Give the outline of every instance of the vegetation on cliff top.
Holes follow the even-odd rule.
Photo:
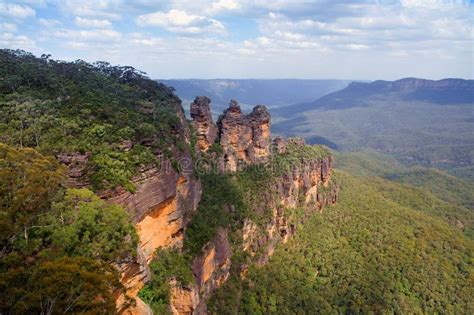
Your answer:
[[[183,147],[177,110],[181,110],[178,98],[173,94],[173,90],[148,78],[141,72],[131,67],[112,66],[104,61],[90,64],[80,60],[73,62],[55,61],[44,55],[38,58],[24,51],[0,50],[0,141],[17,147],[33,147],[43,153],[52,154],[63,152],[91,152],[91,157],[87,163],[94,189],[102,189],[121,185],[133,191],[130,180],[141,166],[156,163],[155,151],[160,151],[169,157],[173,146]],[[132,148],[126,148],[127,141],[137,145]]]
[[[107,204],[87,189],[64,190],[64,170],[54,158],[44,156],[32,148],[16,149],[4,144],[0,144],[0,293],[0,313],[23,314],[43,313],[47,309],[52,313],[70,312],[75,313],[113,313],[115,306],[114,291],[122,289],[117,272],[110,264],[134,254],[137,243],[135,230],[123,208],[116,205]]]

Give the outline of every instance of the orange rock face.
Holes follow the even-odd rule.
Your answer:
[[[157,207],[147,214],[143,220],[136,224],[136,228],[140,239],[140,246],[145,256],[148,263],[151,261],[153,254],[158,247],[166,247],[174,243],[182,241],[182,224],[181,220],[177,220],[169,221],[169,218],[172,213],[176,212],[177,205],[176,201],[176,197],[173,197],[156,206]]]
[[[199,302],[199,295],[195,284],[190,287],[181,287],[174,279],[170,283],[171,290],[170,291],[171,298],[170,299],[170,304],[171,312],[175,315],[192,315],[197,307]]]
[[[170,167],[163,166],[161,170],[152,169],[142,173],[140,177],[135,178],[136,192],[118,191],[113,195],[107,196],[109,201],[124,205],[133,217],[136,223],[137,232],[140,239],[137,259],[125,262],[118,267],[121,272],[121,279],[126,289],[126,296],[119,296],[117,300],[117,311],[122,314],[148,314],[148,307],[136,296],[150,276],[148,268],[148,264],[151,260],[156,249],[160,247],[176,246],[180,247],[182,243],[184,230],[192,213],[196,210],[201,194],[201,187],[199,182],[189,176],[179,175]],[[136,299],[136,307],[129,303],[130,299]]]
[[[309,216],[312,212],[320,210],[325,206],[336,202],[338,190],[337,186],[330,188],[330,183],[333,161],[331,156],[322,158],[302,160],[298,165],[294,165],[283,173],[275,182],[275,187],[269,190],[277,193],[273,197],[265,198],[267,201],[266,206],[270,207],[273,211],[271,221],[264,227],[259,227],[255,223],[248,219],[245,220],[242,232],[243,244],[243,250],[249,253],[252,257],[256,256],[256,260],[258,264],[265,264],[274,251],[275,247],[279,242],[284,243],[288,241],[289,237],[295,233],[296,227],[289,219],[286,209],[290,208],[301,207],[306,209],[303,219]],[[286,143],[282,138],[278,138],[273,141],[277,142],[273,147],[276,153],[282,153],[286,152]],[[297,141],[297,145],[305,145],[303,140],[290,140]]]
[[[224,283],[229,276],[229,272],[231,264],[231,257],[230,244],[228,240],[227,231],[221,228],[217,233],[215,239],[206,246],[203,251],[203,255],[197,258],[193,263],[192,268],[196,278],[196,282],[199,294],[199,302],[195,309],[193,314],[206,314],[206,304],[213,291]]]
[[[136,260],[126,261],[119,265],[117,267],[120,272],[121,278],[121,282],[126,289],[125,294],[119,294],[116,299],[117,311],[118,314],[131,315],[148,315],[153,313],[147,304],[137,297],[139,291],[144,285],[146,281],[148,281],[150,274],[146,260],[142,252],[139,247],[138,252],[138,256]]]

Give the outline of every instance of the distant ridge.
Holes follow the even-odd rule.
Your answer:
[[[470,80],[450,78],[439,80],[430,80],[415,78],[405,78],[394,81],[387,81],[379,80],[369,83],[353,82],[343,89],[324,96],[311,103],[303,103],[284,107],[274,110],[279,114],[297,114],[306,111],[318,108],[335,109],[347,108],[366,105],[369,99],[385,100],[421,101],[443,105],[450,104],[459,104],[474,103],[474,80]]]
[[[310,102],[326,94],[340,90],[348,86],[351,80],[323,80],[281,79],[183,79],[179,80],[156,80],[176,89],[176,94],[185,102],[191,102],[197,96],[206,96],[210,98],[212,102],[214,111],[221,113],[227,107],[231,99],[237,99],[244,109],[250,109],[259,104],[265,105],[270,108],[284,106],[297,103]]]

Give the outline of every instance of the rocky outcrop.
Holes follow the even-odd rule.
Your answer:
[[[126,290],[125,294],[121,292],[116,296],[117,314],[138,315],[149,315],[153,314],[149,306],[137,297],[139,291],[152,276],[148,267],[147,261],[140,248],[137,249],[138,255],[136,258],[128,258],[116,266],[120,273],[121,277],[121,282]]]
[[[232,100],[228,109],[226,109],[217,122],[219,133],[219,141],[223,151],[220,163],[221,170],[226,171],[235,171],[241,166],[245,166],[267,162],[270,154],[270,115],[265,106],[256,106],[251,113],[247,115],[243,114],[237,102]]]
[[[194,283],[193,285],[184,287],[179,284],[175,279],[170,282],[170,309],[173,315],[192,315],[198,307],[200,299],[199,292],[196,285]]]
[[[154,251],[161,246],[180,246],[184,229],[192,212],[196,209],[201,195],[201,187],[200,182],[189,175],[178,174],[165,160],[160,170],[154,169],[146,170],[133,180],[137,190],[133,193],[122,189],[110,194],[107,199],[111,202],[125,206],[135,221],[140,240],[140,246],[148,262]]]
[[[89,152],[84,153],[76,152],[72,152],[70,153],[60,153],[56,155],[58,161],[63,164],[67,167],[67,173],[66,186],[71,187],[78,188],[82,188],[86,187],[90,185],[90,181],[87,172],[87,166],[89,159],[91,155]]]
[[[213,122],[209,105],[211,101],[206,97],[197,97],[190,107],[190,112],[194,127],[196,131],[197,143],[200,150],[205,153],[214,142],[218,135],[218,140],[223,152],[219,159],[219,167],[221,171],[236,171],[240,167],[267,162],[270,154],[270,115],[265,106],[258,105],[247,115],[242,112],[238,103],[234,100],[231,101],[229,106],[219,118],[217,124],[217,130]]]
[[[228,234],[226,230],[222,228],[218,230],[216,237],[203,248],[203,253],[195,259],[192,265],[192,269],[195,277],[195,281],[192,285],[184,286],[179,285],[176,281],[172,281],[171,286],[171,291],[170,308],[173,314],[180,315],[199,315],[207,313],[207,302],[214,290],[222,285],[227,280],[230,275],[231,260],[231,247],[228,238]]]
[[[208,244],[203,250],[203,255],[199,256],[193,263],[192,269],[195,275],[198,290],[200,298],[194,314],[206,314],[207,305],[206,304],[211,295],[214,290],[222,285],[228,278],[231,265],[231,253],[230,244],[228,238],[228,232],[224,229],[219,229],[213,241]]]
[[[333,156],[329,155],[324,157],[315,159],[303,158],[298,161],[294,160],[292,165],[279,165],[275,167],[286,167],[281,177],[277,182],[277,188],[278,194],[281,198],[281,205],[292,208],[302,204],[305,205],[314,205],[320,209],[329,203],[328,198],[335,202],[337,191],[333,192],[330,198],[326,196],[326,188],[330,182],[332,172],[333,160]],[[292,139],[291,141],[298,146],[305,146],[304,140],[300,139]],[[320,192],[324,190],[324,195]]]
[[[217,137],[217,129],[212,119],[210,107],[210,99],[204,96],[199,96],[201,97],[196,97],[195,101],[191,104],[190,109],[190,114],[193,121],[193,125],[195,130],[197,141],[198,148],[205,153],[209,148],[215,141]]]
[[[275,137],[277,138],[273,139],[273,143],[272,149],[273,147],[273,153],[279,154],[283,154],[286,153],[286,142],[283,138],[279,137]]]

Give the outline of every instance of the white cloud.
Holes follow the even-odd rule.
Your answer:
[[[18,29],[17,28],[16,24],[10,23],[0,23],[0,30],[7,32],[14,32]]]
[[[31,50],[36,48],[35,41],[26,36],[22,35],[16,35],[12,33],[6,33],[0,34],[0,46],[2,47],[6,47],[14,49],[20,49]]]
[[[99,17],[114,20],[119,20],[122,15],[117,12],[122,2],[121,0],[83,0],[79,1],[75,0],[63,0],[58,3],[62,10],[69,14],[76,16],[85,17]]]
[[[402,0],[400,1],[403,6],[409,8],[415,8],[413,7],[420,8],[420,7],[423,8],[429,7],[427,8],[433,8],[435,7],[443,4],[443,1],[437,0]]]
[[[312,3],[312,9],[309,3],[297,3],[301,6],[296,10],[291,10],[291,6],[278,8],[258,19],[260,31],[282,49],[290,47],[310,48],[315,50],[326,49],[336,51],[357,51],[392,52],[390,45],[397,44],[397,50],[401,56],[405,51],[440,50],[452,55],[451,50],[459,48],[459,52],[473,50],[469,47],[474,39],[469,14],[473,7],[463,3],[458,3],[442,1],[407,1],[400,3],[379,4],[375,3],[365,3],[354,5],[346,4],[339,14],[333,15],[332,9],[327,10],[324,4]],[[448,41],[455,41],[460,43],[456,48],[448,44]],[[307,5],[307,14],[301,14],[304,5]],[[332,8],[338,8],[336,3]]]
[[[66,29],[62,30],[57,30],[52,34],[56,37],[63,38],[70,40],[72,42],[83,42],[85,41],[104,42],[106,43],[120,40],[122,38],[122,34],[114,30],[108,29],[83,30],[73,30]]]
[[[189,14],[185,11],[173,9],[167,12],[158,12],[137,16],[136,21],[137,25],[142,26],[155,26],[163,28],[170,32],[188,34],[197,34],[208,33],[223,34],[227,31],[224,26],[220,21],[210,18],[193,14]]]
[[[139,34],[134,34],[136,35],[132,36],[131,42],[134,44],[146,46],[151,47],[163,47],[166,45],[166,41],[162,38],[156,37],[144,37],[143,35]]]
[[[80,27],[91,28],[107,28],[112,26],[111,22],[107,20],[101,19],[102,20],[96,19],[91,19],[79,17],[75,17],[75,24]]]
[[[36,29],[20,22],[20,14],[0,13],[0,45],[4,47],[29,49],[43,53],[34,47],[35,43],[45,45],[58,58],[94,60],[106,60],[114,63],[129,64],[151,73],[153,77],[211,77],[221,76],[268,77],[339,77],[364,79],[378,77],[389,79],[399,75],[442,76],[472,76],[472,6],[463,0],[432,1],[396,0],[350,1],[318,0],[300,1],[278,0],[199,0],[193,1],[173,0],[165,1],[143,0],[0,0],[0,8],[10,7],[37,8]],[[162,35],[162,29],[174,34]],[[68,27],[71,19],[74,25]],[[40,15],[48,10],[48,15]],[[125,29],[124,33],[116,31]]]
[[[224,11],[233,11],[238,10],[241,8],[241,4],[239,4],[239,2],[235,0],[220,0],[216,2],[213,2],[210,6],[206,11],[209,15],[213,15],[218,14]]]
[[[19,19],[23,19],[29,17],[35,16],[36,12],[31,7],[22,5],[5,3],[3,1],[1,2],[0,3],[0,15],[2,15],[10,17]]]
[[[51,28],[59,26],[62,24],[61,22],[55,19],[48,19],[40,18],[38,21],[39,24],[47,28]]]
[[[343,47],[345,47],[350,50],[360,51],[361,50],[366,50],[370,48],[368,45],[360,44],[348,44]]]
[[[75,41],[70,41],[65,44],[72,49],[77,50],[89,50],[95,48],[85,42]]]

